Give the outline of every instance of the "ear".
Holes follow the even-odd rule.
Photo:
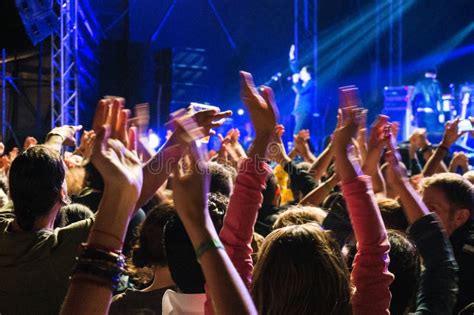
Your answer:
[[[470,219],[471,215],[470,211],[468,209],[464,208],[457,210],[455,214],[455,218],[456,228],[457,228],[463,225]]]
[[[68,197],[67,189],[67,185],[65,180],[60,191],[60,201],[62,205],[67,205],[71,203],[71,200],[69,196]]]

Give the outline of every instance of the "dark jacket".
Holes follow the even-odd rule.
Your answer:
[[[458,278],[459,276],[459,292],[454,312],[456,314],[470,303],[474,302],[474,220],[472,219],[465,224],[454,231],[450,238],[456,260],[459,267]]]
[[[442,229],[440,221],[438,217],[435,213],[431,213],[414,222],[408,231],[411,238],[415,243],[424,263],[424,269],[421,274],[419,284],[416,303],[416,314],[451,314],[453,311],[458,291],[457,276],[457,266],[450,243]]]

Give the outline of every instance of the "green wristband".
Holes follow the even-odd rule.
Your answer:
[[[199,245],[197,249],[195,249],[195,253],[198,260],[204,253],[211,249],[224,249],[224,247],[220,241],[219,239],[210,239],[212,240],[205,241]]]

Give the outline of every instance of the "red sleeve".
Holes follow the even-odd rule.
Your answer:
[[[252,252],[251,244],[253,236],[255,222],[263,200],[262,191],[265,187],[266,178],[272,171],[269,165],[263,161],[254,161],[254,159],[243,159],[239,164],[238,175],[236,179],[235,186],[229,202],[223,225],[219,235],[220,239],[223,244],[228,255],[242,279],[245,285],[249,288],[252,280],[253,264],[251,256]],[[212,304],[208,293],[205,305],[205,314],[213,314]]]
[[[378,207],[376,202],[371,183],[370,177],[366,176],[360,176],[349,181],[342,182],[342,190],[350,215],[357,243],[357,253],[353,263],[353,270],[351,276],[352,284],[355,286],[356,290],[352,300],[354,314],[389,314],[389,308],[391,297],[389,286],[395,277],[388,271],[389,259],[389,252],[390,248],[385,227]]]

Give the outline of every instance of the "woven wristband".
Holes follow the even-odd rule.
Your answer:
[[[211,249],[224,249],[224,247],[220,241],[219,239],[210,239],[212,240],[205,241],[199,245],[197,249],[195,249],[195,253],[198,260],[204,253]]]

